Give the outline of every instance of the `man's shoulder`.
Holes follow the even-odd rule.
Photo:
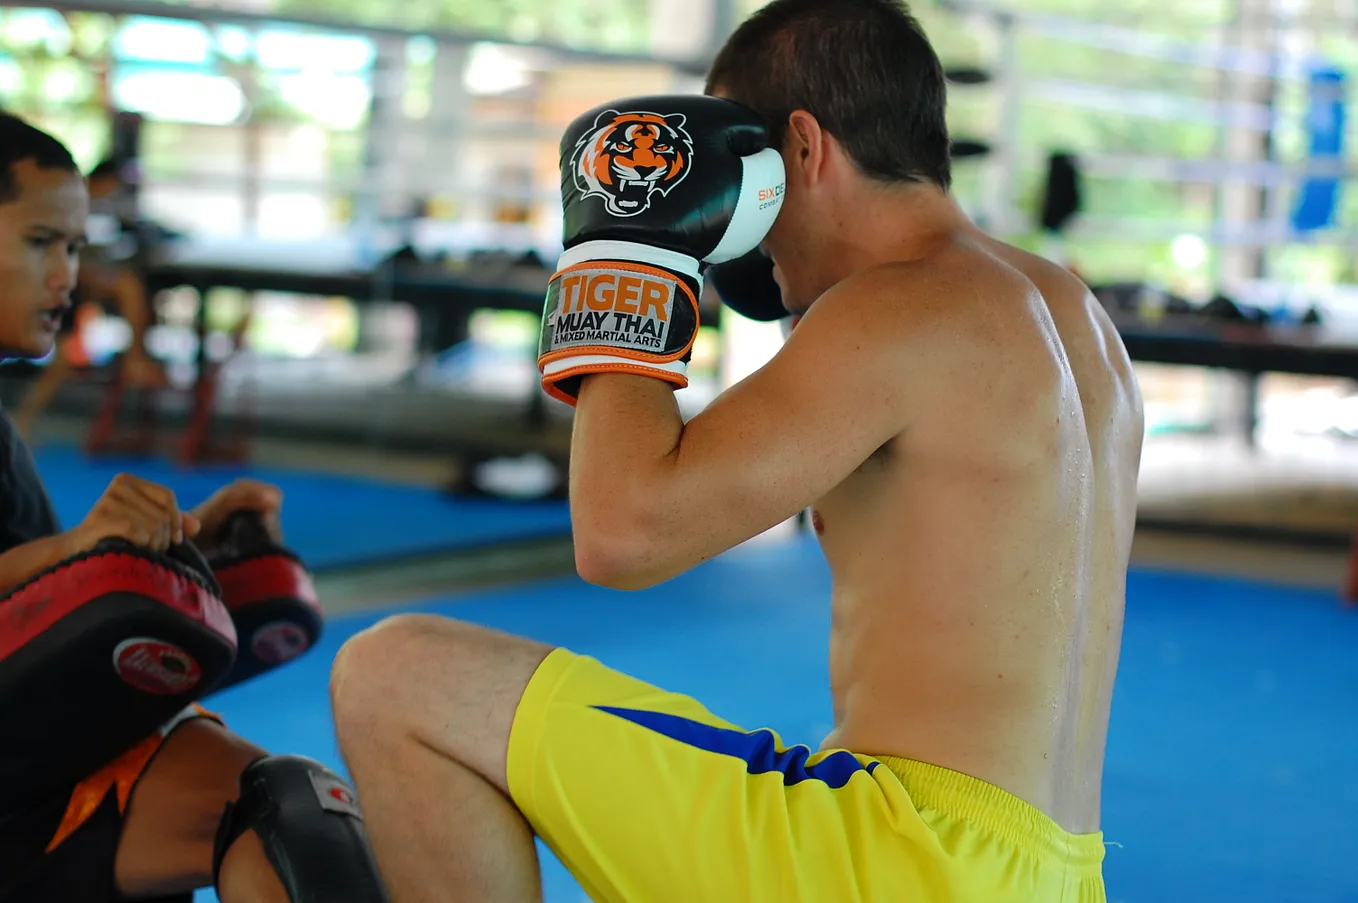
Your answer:
[[[1091,297],[1088,286],[1070,269],[1040,255],[990,237],[986,236],[974,244],[971,254],[984,271],[986,265],[1007,272],[1043,297],[1048,303],[1083,302]]]
[[[1014,389],[1031,396],[1062,389],[1067,336],[1059,326],[1067,315],[1056,315],[1055,310],[1074,311],[1089,291],[1075,276],[1032,255],[1009,257],[1008,246],[998,249],[960,242],[922,260],[883,263],[858,273],[835,288],[839,327],[853,331],[865,351],[880,350],[909,372],[912,379],[922,371],[932,374],[931,391],[937,392],[943,383],[971,388],[979,377],[1002,377]]]
[[[1011,318],[1024,318],[1043,293],[1027,273],[994,256],[966,247],[951,247],[923,259],[886,262],[864,269],[835,286],[823,299],[845,313],[862,312],[880,328],[889,329],[892,323],[913,334],[928,333],[933,326],[954,333],[959,323],[969,321],[996,326]]]

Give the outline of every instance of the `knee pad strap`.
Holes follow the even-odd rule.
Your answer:
[[[300,756],[266,756],[250,764],[242,773],[239,799],[226,807],[215,838],[213,870],[214,884],[218,882],[222,862],[233,843],[247,830],[257,833],[269,861],[293,903],[389,903],[388,893],[379,875],[353,789],[344,780],[319,763]]]

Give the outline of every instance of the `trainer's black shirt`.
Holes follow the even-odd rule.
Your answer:
[[[37,471],[33,456],[7,412],[0,411],[0,553],[29,542],[57,534],[61,530],[58,518],[46,489]]]

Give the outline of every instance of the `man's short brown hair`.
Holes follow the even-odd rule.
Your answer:
[[[707,82],[707,93],[716,91],[755,110],[768,120],[775,146],[782,146],[790,113],[800,109],[809,112],[834,136],[865,175],[887,182],[931,182],[947,190],[951,180],[948,131],[945,118],[946,86],[942,66],[923,30],[903,0],[774,0],[746,20],[728,40],[711,68]]]

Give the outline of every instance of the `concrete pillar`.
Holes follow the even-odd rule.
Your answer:
[[[373,38],[376,52],[372,76],[372,95],[366,135],[362,183],[356,192],[354,227],[366,264],[371,264],[378,253],[377,236],[380,220],[397,213],[405,190],[401,154],[406,129],[402,101],[405,80],[405,38],[381,34]]]
[[[1224,29],[1223,44],[1262,54],[1276,50],[1277,36],[1273,0],[1237,0],[1233,21]],[[1244,181],[1231,181],[1218,185],[1218,224],[1226,232],[1236,232],[1265,218],[1268,207],[1267,189]],[[1272,104],[1276,91],[1276,79],[1268,74],[1242,71],[1222,70],[1219,97],[1226,104]],[[1254,163],[1269,160],[1272,156],[1271,135],[1253,128],[1226,124],[1219,135],[1220,155],[1231,162]],[[1217,282],[1228,291],[1233,284],[1265,275],[1266,257],[1262,248],[1225,245],[1220,250]]]
[[[1258,378],[1245,374],[1221,371],[1213,374],[1213,420],[1217,431],[1253,444],[1254,419],[1258,403]],[[1277,50],[1279,40],[1274,0],[1236,0],[1235,15],[1223,32],[1223,45],[1241,48],[1257,57]],[[1218,227],[1226,233],[1237,233],[1253,226],[1262,227],[1270,212],[1269,188],[1242,180],[1219,183],[1217,190]],[[1229,294],[1236,284],[1267,277],[1267,248],[1223,243],[1219,249],[1216,279],[1219,287]],[[1273,73],[1222,70],[1218,95],[1224,103],[1262,104],[1276,107],[1277,81]],[[1232,162],[1254,163],[1270,161],[1274,156],[1272,134],[1251,128],[1226,124],[1219,135],[1220,156]]]
[[[465,149],[472,120],[472,98],[465,86],[465,75],[471,51],[467,45],[439,44],[433,64],[430,112],[421,125],[424,152],[416,178],[416,193],[433,201],[436,215],[459,214],[461,205],[459,200],[465,181]]]

